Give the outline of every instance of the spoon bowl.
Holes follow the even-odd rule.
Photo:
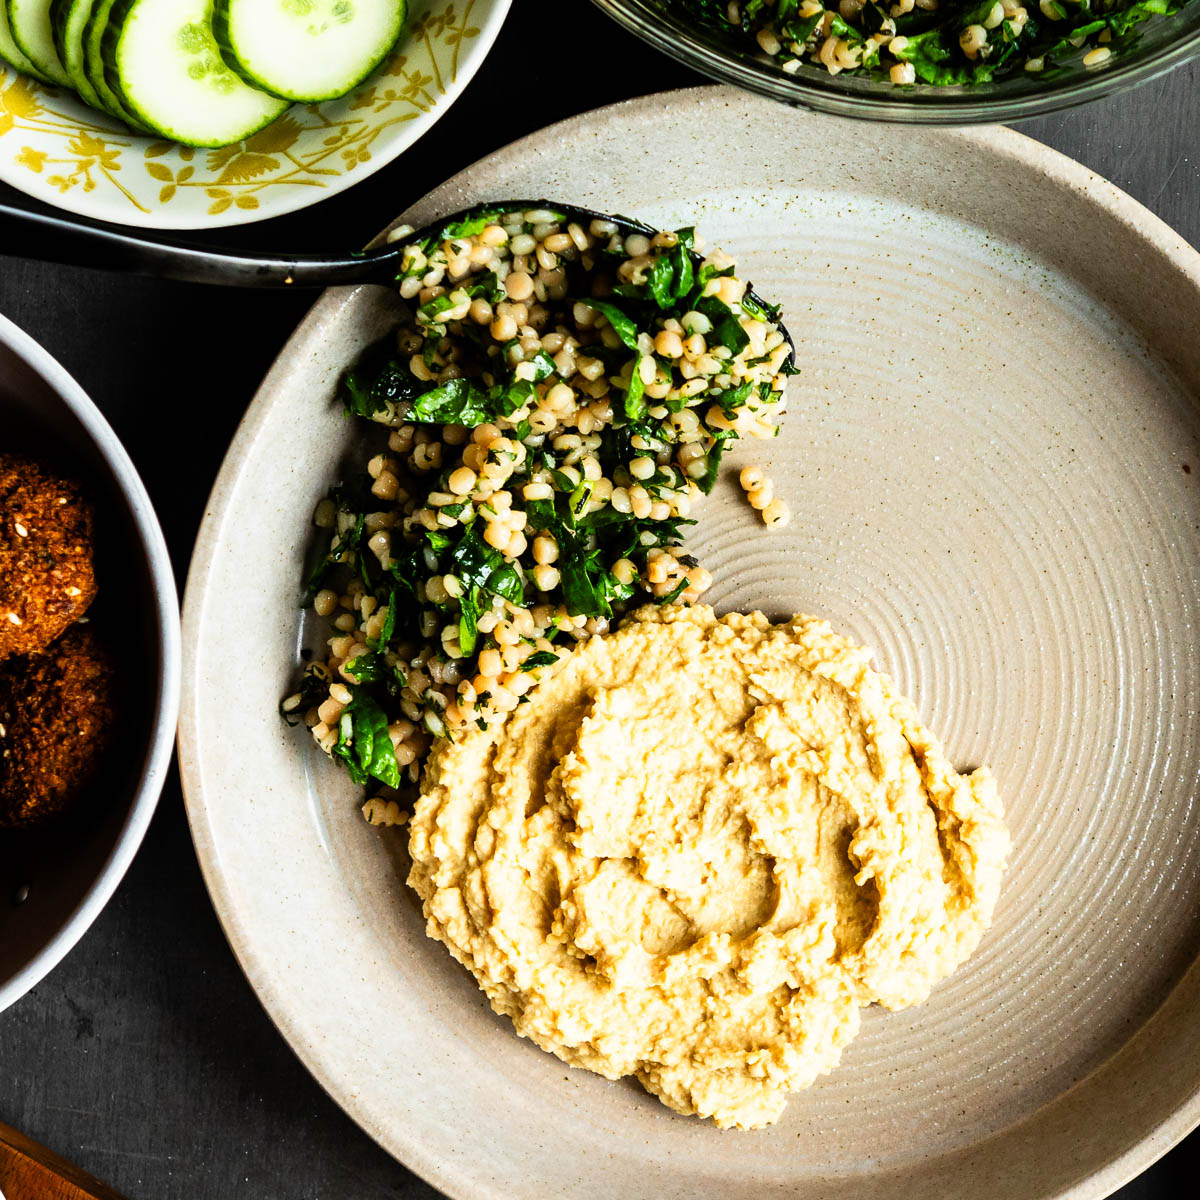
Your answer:
[[[121,227],[77,220],[0,205],[0,254],[89,268],[147,275],[184,282],[226,286],[266,288],[317,288],[367,284],[394,285],[400,275],[406,245],[435,242],[466,221],[521,210],[547,209],[584,224],[597,220],[612,222],[625,237],[636,234],[652,237],[658,230],[634,218],[551,201],[516,199],[472,205],[411,232],[394,231],[381,247],[342,254],[253,253],[211,248],[191,243],[151,239],[132,233]],[[790,348],[789,366],[795,363],[795,345],[785,326],[779,326]],[[746,295],[760,306],[771,308],[750,286]],[[693,263],[698,266],[704,257],[692,250]]]

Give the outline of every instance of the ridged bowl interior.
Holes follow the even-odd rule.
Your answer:
[[[280,1027],[325,1086],[383,1144],[454,1196],[988,1198],[1101,1197],[1145,1165],[1200,1118],[1200,912],[1200,730],[1196,721],[1200,626],[1200,265],[1194,251],[1121,193],[1050,151],[1006,130],[889,132],[822,117],[793,115],[728,89],[701,89],[619,106],[551,128],[467,170],[404,216],[415,225],[476,200],[540,193],[672,227],[688,223],[741,259],[760,294],[781,301],[800,361],[783,434],[772,443],[739,446],[690,543],[714,575],[717,607],[817,613],[870,645],[962,767],[991,764],[1006,802],[1016,847],[993,927],[975,956],[920,1007],[896,1014],[873,1009],[837,1071],[792,1100],[784,1120],[767,1131],[739,1135],[671,1114],[635,1087],[570,1070],[516,1037],[442,948],[428,940],[405,878],[404,836],[365,828],[346,783],[273,713],[306,630],[294,605],[310,510],[354,432],[329,401],[336,375],[389,320],[379,291],[330,293],[296,335],[265,384],[228,458],[193,567],[185,624],[190,651],[181,750],[189,810],[206,875],[235,950]],[[737,466],[766,464],[794,519],[768,532],[735,485]],[[228,667],[249,644],[265,667],[229,688]]]

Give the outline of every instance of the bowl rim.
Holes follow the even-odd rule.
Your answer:
[[[850,118],[904,124],[939,125],[987,124],[1031,119],[1123,92],[1147,83],[1200,56],[1200,22],[1180,39],[1145,61],[1115,60],[1101,71],[1073,76],[1062,84],[1033,94],[979,98],[968,89],[947,93],[945,89],[930,87],[917,91],[894,88],[895,98],[851,93],[834,78],[790,76],[749,59],[741,60],[718,52],[684,25],[664,26],[659,12],[656,20],[646,0],[592,0],[598,8],[631,33],[674,60],[717,81],[738,87],[788,105]]]
[[[456,75],[437,104],[419,119],[407,120],[396,125],[394,137],[385,141],[387,146],[353,171],[341,172],[320,190],[296,186],[278,202],[246,210],[234,205],[218,216],[168,211],[160,204],[143,214],[131,206],[109,207],[109,193],[99,188],[89,193],[77,188],[61,193],[54,189],[35,189],[25,185],[33,180],[27,171],[0,170],[0,180],[40,203],[88,218],[136,228],[163,230],[200,231],[245,226],[293,214],[337,197],[388,166],[434,128],[468,88],[491,51],[508,17],[513,0],[488,0],[488,8],[481,22],[477,51],[463,56]],[[158,135],[127,131],[118,122],[114,127],[133,139],[147,144],[162,140]],[[87,107],[70,89],[50,84],[38,84],[62,92],[88,112]],[[347,96],[352,96],[376,77],[375,71]],[[19,75],[15,68],[0,59],[0,76],[6,69]],[[221,148],[196,148],[198,153],[206,154]],[[403,39],[411,30],[411,20],[407,19]],[[399,41],[388,56],[401,49]]]
[[[318,1085],[370,1137],[409,1170],[453,1198],[482,1195],[475,1176],[436,1155],[404,1128],[381,1129],[370,1104],[340,1074],[338,1061],[330,1059],[319,1042],[310,1041],[273,974],[273,968],[220,867],[220,856],[200,763],[200,681],[196,659],[207,600],[202,584],[220,549],[219,535],[230,496],[237,486],[255,441],[292,368],[288,347],[301,335],[312,336],[365,285],[326,289],[301,320],[264,377],[235,432],[208,499],[187,575],[183,608],[185,686],[179,724],[179,767],[188,823],[207,890],[232,953],[268,1018]],[[946,130],[940,136],[968,141],[1002,159],[1017,163],[1062,189],[1075,192],[1121,220],[1152,254],[1168,261],[1200,291],[1200,251],[1136,199],[1080,162],[1022,132],[999,124]],[[455,182],[485,161],[527,153],[528,145],[579,138],[597,116],[632,121],[663,105],[700,106],[745,100],[743,91],[732,87],[705,84],[650,94],[601,106],[552,123],[481,156],[410,204],[369,244],[374,246],[424,206],[429,195],[454,192]],[[1084,1177],[1053,1194],[1054,1200],[1099,1200],[1137,1177],[1200,1124],[1200,1075],[1189,1097],[1166,1119],[1128,1145],[1114,1146],[1110,1154]],[[488,1189],[488,1197],[516,1197],[519,1191]],[[1189,970],[1200,970],[1200,959]]]
[[[149,742],[128,812],[111,851],[77,907],[41,950],[11,977],[0,984],[0,1012],[10,1007],[51,972],[88,931],[118,887],[142,842],[161,795],[173,752],[180,693],[182,648],[177,591],[165,539],[149,495],[129,455],[102,413],[74,378],[42,346],[9,319],[0,314],[0,345],[15,354],[53,390],[83,427],[108,472],[128,504],[154,587],[155,637],[160,657],[160,670],[152,706],[153,717]]]

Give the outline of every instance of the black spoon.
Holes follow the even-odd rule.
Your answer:
[[[509,200],[472,206],[376,249],[339,254],[303,255],[216,250],[195,244],[155,240],[132,233],[123,227],[60,217],[0,205],[0,254],[89,268],[147,275],[184,282],[259,288],[319,288],[370,283],[393,286],[399,275],[405,246],[437,238],[450,226],[487,214],[546,209],[588,225],[593,220],[610,221],[625,236],[636,233],[651,237],[658,231],[635,219],[542,200]],[[771,309],[752,289],[746,295],[762,307]],[[794,344],[785,327],[779,326],[789,344],[794,362]],[[692,258],[697,265],[703,257],[693,251]]]

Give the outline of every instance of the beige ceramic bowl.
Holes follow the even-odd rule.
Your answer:
[[[282,1032],[327,1090],[383,1145],[453,1197],[769,1197],[969,1200],[1100,1197],[1146,1166],[1200,1119],[1200,841],[1198,685],[1200,653],[1200,256],[1146,211],[1081,167],[1009,130],[895,132],[795,113],[726,89],[702,89],[636,101],[555,126],[476,165],[405,214],[415,225],[475,200],[543,194],[672,226],[689,222],[742,258],[762,295],[781,300],[801,362],[784,434],[772,445],[740,448],[732,462],[766,461],[796,515],[788,528],[766,533],[728,478],[703,509],[691,545],[715,574],[717,606],[820,613],[872,646],[963,767],[990,762],[1007,801],[1016,849],[994,925],[975,957],[918,1009],[870,1012],[838,1070],[792,1100],[784,1120],[766,1132],[734,1133],[672,1114],[633,1085],[572,1070],[513,1035],[442,946],[429,940],[406,880],[404,835],[365,826],[347,781],[275,715],[305,637],[296,592],[312,510],[355,432],[330,401],[337,376],[389,323],[390,300],[380,288],[330,292],[282,353],[239,431],[213,495],[188,583],[181,761],[193,831],[212,896],[238,958]]]

